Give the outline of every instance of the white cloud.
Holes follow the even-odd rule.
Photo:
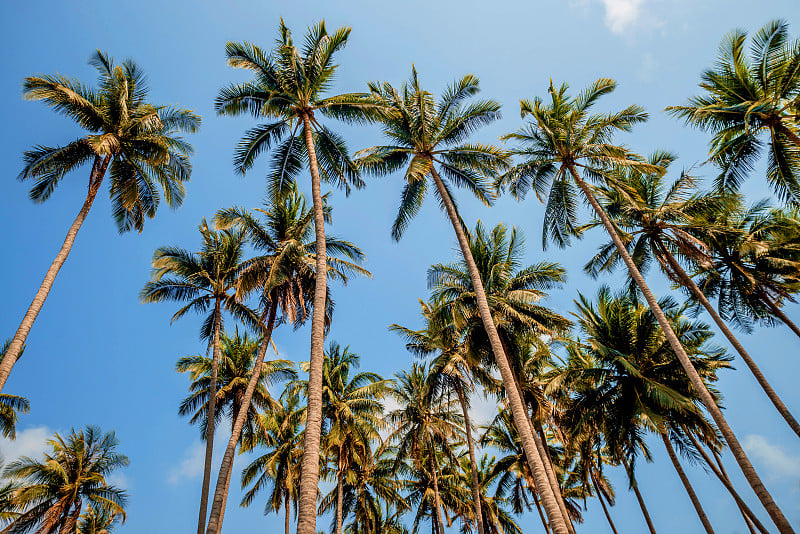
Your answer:
[[[743,441],[743,445],[748,454],[762,463],[773,478],[793,477],[800,477],[800,456],[787,454],[783,449],[768,442],[766,438],[760,435],[746,435]]]
[[[183,481],[198,478],[202,475],[203,471],[205,454],[205,443],[201,442],[197,442],[190,447],[184,455],[184,459],[176,466],[169,470],[167,481],[171,484],[177,484]]]
[[[622,33],[639,19],[641,15],[640,7],[645,0],[602,0],[605,10],[605,25],[614,33]]]
[[[27,428],[17,432],[17,436],[15,440],[0,437],[0,455],[5,463],[18,459],[19,457],[26,456],[33,458],[42,458],[48,449],[46,442],[52,433],[50,429],[45,426]]]

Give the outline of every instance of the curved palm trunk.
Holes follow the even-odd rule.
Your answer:
[[[288,490],[284,498],[285,512],[285,534],[290,534],[290,506]]]
[[[434,497],[435,519],[438,531],[440,534],[444,534],[444,526],[442,518],[441,506],[439,492],[437,471],[433,457],[431,454],[430,461],[430,465],[434,488]]]
[[[793,431],[800,437],[800,425],[771,386],[757,365],[731,331],[700,289],[668,250],[662,244],[662,252],[670,267],[676,274],[682,285],[690,290],[693,295],[703,306],[710,315],[715,323],[742,358],[757,381],[775,407]]]
[[[76,237],[92,206],[100,187],[110,160],[110,156],[101,157],[96,155],[91,172],[87,196],[81,208],[69,229],[61,248],[52,263],[45,276],[43,281],[6,350],[5,354],[0,355],[0,391],[1,393],[14,365],[19,358],[28,335],[55,281],[57,274],[65,262],[70,252]]]
[[[590,476],[592,484],[597,494],[598,499],[601,505],[606,518],[614,534],[619,534],[612,519],[604,501],[603,494],[600,489],[596,481],[594,473],[590,471]]]
[[[788,318],[779,306],[770,298],[765,296],[761,298],[767,305],[774,315],[777,317],[787,326],[800,338],[800,328]]]
[[[688,494],[705,530],[709,534],[714,534],[714,531],[706,514],[695,492],[676,455],[669,438],[665,432],[660,434],[671,461]]]
[[[533,496],[534,501],[538,514],[540,518],[546,534],[550,534],[551,532],[545,516],[542,509],[539,499],[536,493],[534,493]]]
[[[213,445],[215,429],[215,418],[218,369],[220,350],[221,308],[220,297],[216,297],[214,308],[214,324],[212,344],[213,348],[212,359],[211,378],[209,388],[209,396],[207,414],[206,439],[206,446],[200,506],[197,530],[198,534],[204,534],[207,516],[207,510],[212,467]]]
[[[687,431],[685,433],[689,438],[693,444],[696,450],[700,453],[706,464],[717,477],[732,496],[744,518],[745,522],[748,526],[751,532],[753,532],[753,525],[763,534],[768,534],[767,530],[739,495],[736,491],[725,471],[723,466],[720,461],[717,467],[702,446],[691,432]]]
[[[475,292],[478,310],[491,345],[506,390],[514,421],[537,488],[540,490],[543,505],[554,534],[570,534],[550,485],[543,462],[538,453],[525,407],[516,387],[512,370],[504,350],[490,311],[484,288],[467,240],[454,205],[435,168],[431,167],[431,173],[455,232],[463,256],[466,263]],[[314,534],[309,532],[300,534]]]
[[[622,463],[628,475],[631,487],[634,492],[641,511],[651,534],[656,534],[655,528],[647,508],[638,487],[638,484],[635,478],[632,470],[626,459],[623,456]]]
[[[221,530],[223,514],[223,507],[227,498],[226,491],[233,465],[234,454],[248,413],[252,397],[261,375],[264,360],[273,331],[278,304],[271,298],[269,316],[262,342],[259,348],[256,361],[242,401],[242,406],[234,422],[233,430],[222,460],[218,477],[211,511],[206,532],[210,534],[219,534]]]
[[[693,387],[720,430],[745,477],[778,529],[783,534],[795,532],[761,480],[714,399],[708,391],[666,318],[657,301],[623,244],[611,222],[586,183],[582,180],[573,166],[568,166],[571,174],[602,222],[634,280],[644,296],[651,310],[661,327],[671,347],[688,376]]]
[[[475,517],[478,534],[484,534],[484,527],[481,506],[480,491],[474,445],[471,432],[471,425],[463,384],[458,380],[456,384],[456,389],[464,418],[466,438],[470,461],[472,492]]]
[[[567,510],[561,487],[556,476],[554,466],[548,448],[545,434],[541,425],[531,421],[531,424],[535,426],[533,432],[537,448],[545,466],[548,478],[558,503],[559,508],[566,524],[571,534],[575,534],[574,526]]]
[[[219,521],[219,524],[222,525],[226,511],[227,501],[229,496],[232,473],[232,469],[228,469],[225,479],[225,485]],[[238,418],[238,414],[239,414],[243,405],[243,392],[238,392],[235,396],[233,403],[231,418],[231,427],[232,435],[235,431],[235,424]],[[244,419],[246,422],[247,418],[245,415]]]
[[[327,291],[327,267],[323,204],[320,187],[320,178],[309,116],[304,113],[303,118],[305,142],[308,154],[311,177],[316,241],[316,275],[312,317],[306,426],[300,480],[297,534],[315,534],[317,510],[316,505],[319,476],[319,464],[322,418],[322,376],[324,356],[323,350],[324,338],[325,306]]]
[[[337,471],[337,494],[336,517],[336,534],[341,534],[343,526],[343,479],[342,454],[341,445],[338,452]]]

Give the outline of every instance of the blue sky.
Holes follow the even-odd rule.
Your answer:
[[[61,144],[81,134],[68,120],[20,97],[21,80],[28,74],[60,72],[93,83],[95,73],[85,62],[96,47],[118,58],[133,57],[149,75],[152,100],[192,108],[204,117],[203,130],[190,138],[197,151],[185,205],[175,212],[164,207],[141,234],[117,235],[106,194],[100,194],[30,336],[26,353],[13,372],[6,391],[29,396],[33,411],[23,418],[18,442],[0,441],[0,452],[6,458],[39,452],[47,434],[93,423],[116,431],[132,465],[116,479],[132,493],[125,532],[193,532],[203,456],[198,431],[177,415],[177,405],[186,392],[187,379],[173,370],[179,356],[204,351],[198,339],[199,321],[190,317],[170,326],[174,305],[140,305],[137,294],[148,278],[153,249],[166,244],[195,248],[199,243],[196,225],[222,207],[237,205],[256,207],[262,201],[265,158],[244,178],[234,175],[231,164],[232,147],[252,120],[215,117],[211,103],[221,85],[244,77],[224,64],[223,47],[227,40],[247,40],[270,47],[281,15],[298,36],[308,25],[324,17],[330,27],[353,26],[350,42],[340,56],[339,91],[361,91],[369,80],[403,81],[414,62],[426,87],[437,93],[454,77],[472,72],[480,77],[483,95],[501,101],[505,117],[476,137],[488,143],[519,126],[518,100],[545,94],[549,80],[569,82],[575,92],[601,75],[615,78],[621,86],[598,106],[609,110],[633,103],[647,107],[652,120],[620,139],[643,154],[662,147],[679,153],[678,167],[690,167],[706,158],[706,137],[666,116],[661,110],[694,94],[700,71],[712,63],[721,36],[736,27],[754,30],[772,18],[787,18],[800,32],[800,5],[795,1],[589,0],[509,2],[438,1],[374,2],[141,2],[4,2],[0,8],[0,101],[4,102],[0,150],[0,241],[3,252],[4,303],[0,311],[0,338],[12,335],[83,200],[88,169],[71,174],[47,203],[35,206],[27,197],[28,185],[16,182],[23,150],[35,144]],[[412,362],[400,339],[386,329],[390,323],[418,326],[418,298],[426,298],[425,273],[429,264],[455,259],[455,243],[445,218],[433,202],[425,207],[398,244],[388,237],[401,186],[398,176],[376,180],[347,198],[335,191],[333,233],[353,241],[365,251],[373,278],[333,289],[337,307],[331,337],[361,354],[363,367],[388,376]],[[792,522],[800,528],[800,447],[744,369],[726,373],[720,382],[730,423],[747,448],[756,467]],[[542,207],[532,197],[522,204],[503,197],[490,209],[458,194],[465,220],[515,225],[527,235],[527,260],[559,261],[568,268],[569,284],[552,295],[551,306],[565,315],[573,311],[577,291],[593,294],[598,283],[584,277],[581,268],[603,236],[595,233],[571,248],[540,250]],[[700,532],[700,525],[658,441],[651,442],[656,463],[640,467],[640,484],[660,532]],[[798,341],[786,328],[761,329],[742,339],[789,407],[800,412]],[[744,527],[728,496],[696,466],[688,469],[718,532],[744,532]],[[226,530],[282,528],[282,517],[263,516],[261,507],[237,508],[240,495],[235,483],[225,520]],[[642,532],[645,525],[621,475],[613,474],[619,501],[612,513],[621,531]],[[307,360],[309,331],[281,328],[274,336],[279,350],[287,359]],[[382,142],[375,128],[338,127],[353,150]],[[605,533],[608,528],[596,503],[590,506],[581,533]],[[745,188],[754,200],[770,194],[756,174]],[[519,519],[525,532],[542,528],[534,513]],[[730,462],[729,470],[749,502],[756,502]],[[670,290],[656,272],[649,279],[660,295]],[[790,305],[787,314],[798,319],[798,306]]]

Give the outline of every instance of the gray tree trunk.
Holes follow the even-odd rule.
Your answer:
[[[673,465],[687,492],[707,534],[714,534],[713,528],[690,482],[681,465],[669,439],[666,433],[661,433],[660,435]]]

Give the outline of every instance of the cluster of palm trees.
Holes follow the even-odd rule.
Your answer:
[[[589,499],[597,496],[612,531],[615,493],[605,471],[618,466],[624,469],[650,532],[656,529],[636,481],[638,460],[651,460],[647,436],[658,435],[707,533],[714,528],[680,461],[679,453],[704,463],[731,496],[750,532],[769,532],[733,486],[719,457],[726,446],[775,528],[783,534],[794,531],[755,470],[720,407],[722,393],[712,385],[733,358],[712,342],[712,330],[694,316],[707,312],[789,426],[800,438],[800,425],[730,327],[746,331],[754,324],[786,326],[800,333],[783,309],[800,290],[800,42],[791,42],[785,21],[770,22],[754,35],[748,56],[746,34],[737,31],[724,40],[717,64],[702,75],[702,95],[668,111],[712,134],[710,165],[720,172],[710,191],[689,170],[669,179],[675,156],[665,151],[642,157],[615,139],[649,117],[638,105],[600,114],[593,107],[617,86],[612,79],[599,79],[574,97],[551,81],[547,97],[520,101],[523,127],[503,137],[504,148],[471,140],[479,129],[500,118],[500,103],[476,97],[480,84],[472,74],[456,80],[437,98],[422,87],[416,69],[402,86],[370,82],[364,92],[330,95],[337,52],[346,45],[350,30],[312,26],[299,46],[281,20],[278,40],[271,51],[246,42],[226,45],[228,64],[251,72],[252,80],[221,89],[215,104],[219,115],[249,115],[265,122],[246,132],[234,152],[234,168],[243,175],[268,153],[267,201],[263,209],[225,208],[200,224],[201,250],[162,246],[154,253],[152,277],[141,292],[142,302],[179,302],[173,320],[197,312],[209,353],[181,358],[176,370],[190,374],[190,394],[179,408],[201,431],[206,449],[197,534],[220,534],[238,450],[255,458],[242,472],[243,507],[266,499],[266,512],[284,511],[288,534],[294,507],[298,534],[315,534],[318,515],[332,513],[332,533],[405,532],[428,520],[435,534],[457,525],[466,533],[521,532],[514,515],[536,508],[546,533],[573,534]],[[26,315],[0,360],[0,391],[21,354],[29,331],[107,174],[119,231],[141,230],[146,215],[153,218],[162,194],[169,205],[179,206],[190,171],[191,146],[179,135],[199,128],[200,118],[186,110],[149,104],[143,74],[131,60],[118,65],[100,51],[91,59],[101,75],[98,91],[61,76],[30,77],[25,81],[25,96],[44,101],[88,130],[87,135],[61,147],[40,146],[26,153],[22,180],[33,179],[32,199],[45,201],[66,173],[91,162],[87,198]],[[328,279],[345,283],[353,276],[370,276],[357,245],[325,233],[334,214],[322,182],[346,191],[365,186],[362,175],[402,175],[401,203],[390,235],[399,241],[431,188],[453,229],[461,253],[453,263],[432,265],[428,273],[429,298],[421,302],[422,329],[391,325],[421,361],[389,380],[359,369],[359,357],[347,347],[324,341],[335,312]],[[91,428],[56,441],[45,465],[25,458],[9,465],[0,501],[4,532],[67,532],[124,519],[124,494],[106,483],[105,472],[125,464],[112,436]],[[609,236],[584,269],[595,278],[624,264],[630,283],[617,292],[602,285],[595,296],[578,295],[572,319],[552,311],[542,302],[565,281],[566,269],[553,262],[523,265],[524,235],[514,227],[470,225],[459,215],[454,188],[466,189],[488,206],[503,192],[522,200],[531,189],[545,205],[542,241],[564,247],[596,226]],[[266,360],[275,329],[311,320],[310,356],[298,369],[286,359]],[[350,154],[343,138],[329,127],[331,120],[379,125],[387,142]],[[738,191],[766,147],[766,177],[782,206],[748,202]],[[644,277],[654,263],[686,299],[656,298]],[[1,395],[0,419],[5,435],[12,435],[18,412],[29,408],[23,398]],[[470,402],[479,394],[497,399],[498,410],[486,425],[474,425]],[[231,431],[212,490],[215,427],[225,419]],[[97,471],[47,479],[47,466],[69,464],[82,455],[98,459],[76,465]],[[296,182],[308,169],[312,196],[309,206]],[[581,202],[591,207],[591,220],[582,219]],[[320,491],[320,480],[331,482],[330,493]]]

